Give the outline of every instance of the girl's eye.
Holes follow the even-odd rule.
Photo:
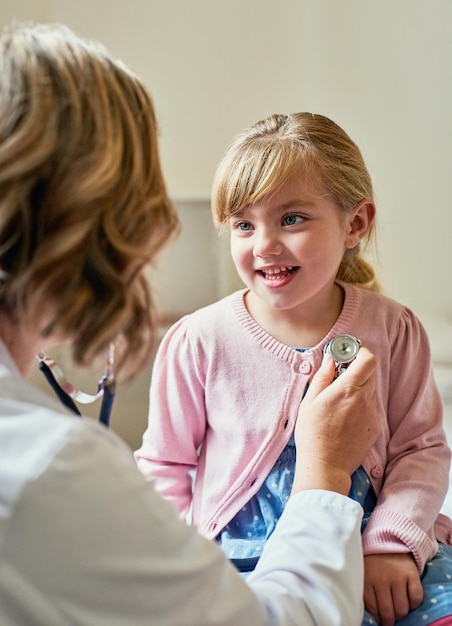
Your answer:
[[[233,229],[236,230],[243,232],[247,232],[251,230],[252,229],[252,225],[248,222],[244,221],[238,221],[233,224]]]
[[[283,219],[283,225],[291,226],[301,224],[304,218],[302,216],[294,214],[286,215]]]

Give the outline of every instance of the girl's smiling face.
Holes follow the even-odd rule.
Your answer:
[[[310,182],[305,176],[295,175],[274,194],[248,207],[230,219],[231,235],[231,254],[240,277],[260,303],[253,300],[255,304],[281,311],[297,309],[308,303],[315,308],[326,306],[333,295],[335,278],[345,250],[358,244],[362,236],[357,236],[353,229],[354,211],[350,213],[343,211],[321,186]]]

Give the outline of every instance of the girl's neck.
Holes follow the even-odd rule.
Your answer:
[[[336,321],[342,310],[344,299],[343,289],[339,285],[334,284],[332,290],[327,296],[315,302],[307,302],[294,308],[286,310],[280,310],[269,307],[259,298],[250,291],[245,294],[245,304],[249,313],[260,326],[273,337],[282,343],[292,347],[307,348],[316,345],[325,337]]]

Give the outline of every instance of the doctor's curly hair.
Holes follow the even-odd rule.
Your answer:
[[[3,30],[0,39],[0,310],[19,323],[36,320],[36,310],[43,310],[42,336],[58,335],[73,342],[73,362],[84,366],[105,351],[110,342],[116,340],[119,347],[119,365],[131,375],[147,360],[156,325],[155,310],[144,269],[178,228],[177,214],[168,197],[159,159],[156,118],[151,98],[142,82],[120,62],[113,59],[100,44],[80,38],[62,24],[10,26]]]

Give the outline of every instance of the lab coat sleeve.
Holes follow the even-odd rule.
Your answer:
[[[262,556],[248,582],[266,605],[271,617],[269,624],[348,625],[362,624],[363,615],[363,563],[360,535],[361,508],[356,502],[334,493],[314,490],[298,494],[290,499],[276,530],[267,543]],[[299,623],[300,615],[305,616]]]
[[[78,428],[44,471],[26,484],[15,509],[3,546],[0,579],[0,604],[4,615],[14,615],[17,623],[52,626],[69,624],[107,626],[179,625],[184,626],[261,626],[321,626],[360,625],[362,617],[362,557],[360,535],[361,508],[356,503],[340,495],[321,491],[303,492],[292,498],[265,550],[257,569],[248,584],[244,582],[215,543],[199,536],[194,527],[180,521],[171,503],[163,500],[137,470],[130,451],[106,431],[93,427]]]

